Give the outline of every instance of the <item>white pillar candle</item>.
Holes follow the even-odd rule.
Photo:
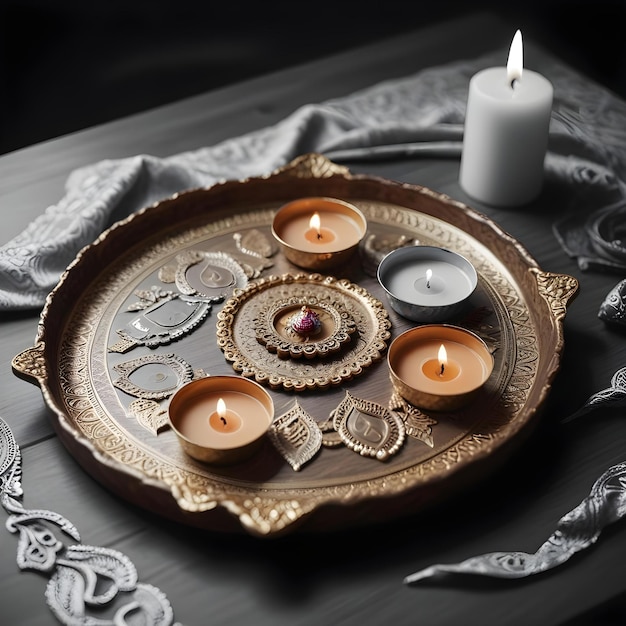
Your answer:
[[[517,31],[511,45],[507,67],[496,67],[483,70],[472,77],[469,88],[460,172],[460,184],[468,195],[483,203],[498,206],[520,206],[533,200],[540,193],[543,183],[543,168],[547,147],[549,126],[553,97],[553,87],[545,77],[533,71],[523,69],[523,51],[521,33]]]

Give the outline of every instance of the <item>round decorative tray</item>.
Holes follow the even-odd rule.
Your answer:
[[[562,318],[579,285],[573,277],[542,271],[525,249],[485,216],[426,188],[356,174],[312,153],[265,177],[225,182],[206,189],[188,191],[150,207],[117,224],[79,254],[45,303],[36,344],[13,359],[14,372],[41,387],[60,439],[85,470],[120,496],[164,517],[211,530],[244,530],[261,537],[296,530],[326,530],[378,521],[421,509],[500,465],[509,449],[530,433],[559,367],[563,345]],[[415,242],[452,249],[470,260],[479,274],[478,286],[463,317],[449,321],[479,334],[494,355],[494,370],[477,401],[456,412],[423,413],[393,392],[385,355],[391,340],[415,324],[393,312],[374,274],[378,262],[388,249]],[[275,422],[259,453],[238,465],[213,467],[191,459],[182,450],[166,419],[169,398],[180,385],[204,375],[242,374],[266,386],[275,404]],[[357,255],[333,276],[305,273],[287,262],[272,241],[271,224],[276,210],[289,200],[314,196],[334,197],[354,203],[367,217],[369,231]],[[295,338],[285,327],[302,306],[313,308],[324,322],[323,334]],[[384,431],[385,445],[372,443]]]

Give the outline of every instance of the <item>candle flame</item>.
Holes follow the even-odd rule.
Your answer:
[[[310,228],[315,230],[319,236],[321,233],[321,222],[320,218],[319,213],[316,212],[311,216],[309,224]]]
[[[226,405],[223,399],[220,397],[217,402],[216,412],[221,418],[225,417],[226,413]]]
[[[439,364],[443,367],[447,365],[447,352],[445,347],[443,343],[441,345],[438,352],[438,358]]]
[[[430,288],[430,281],[432,277],[432,271],[430,268],[426,270],[426,284],[427,288]]]
[[[510,85],[513,86],[514,82],[518,80],[521,80],[523,71],[523,48],[522,35],[520,30],[517,30],[512,41],[507,62],[507,78]]]

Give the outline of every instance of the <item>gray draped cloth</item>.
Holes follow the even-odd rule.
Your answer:
[[[164,158],[145,155],[99,162],[74,171],[67,180],[65,195],[0,250],[0,310],[40,308],[66,267],[84,245],[91,244],[106,227],[135,211],[183,190],[206,187],[222,180],[265,175],[303,153],[318,152],[332,158],[381,158],[428,151],[436,156],[460,156],[469,80],[479,69],[502,64],[501,51],[479,58],[428,69],[406,78],[383,82],[343,98],[301,107],[278,124],[214,145]],[[623,199],[626,176],[626,103],[596,84],[591,89],[588,80],[556,61],[549,61],[546,67],[537,68],[554,84],[555,96],[550,127],[549,149],[545,165],[547,175],[567,184],[568,213],[588,212]]]

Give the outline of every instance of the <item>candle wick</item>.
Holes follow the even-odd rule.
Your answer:
[[[228,425],[227,424],[227,421],[225,417],[224,416],[220,416],[220,419],[224,426]]]
[[[430,281],[431,280],[427,279],[426,286],[429,290],[430,288]]]
[[[439,376],[443,376],[445,368],[445,366],[442,362],[441,364],[440,370],[439,375]]]
[[[513,78],[510,83],[510,85],[511,89],[515,89],[515,87],[518,81],[518,78]]]
[[[322,239],[322,235],[321,232],[318,232],[317,234],[317,238],[318,240]]]

